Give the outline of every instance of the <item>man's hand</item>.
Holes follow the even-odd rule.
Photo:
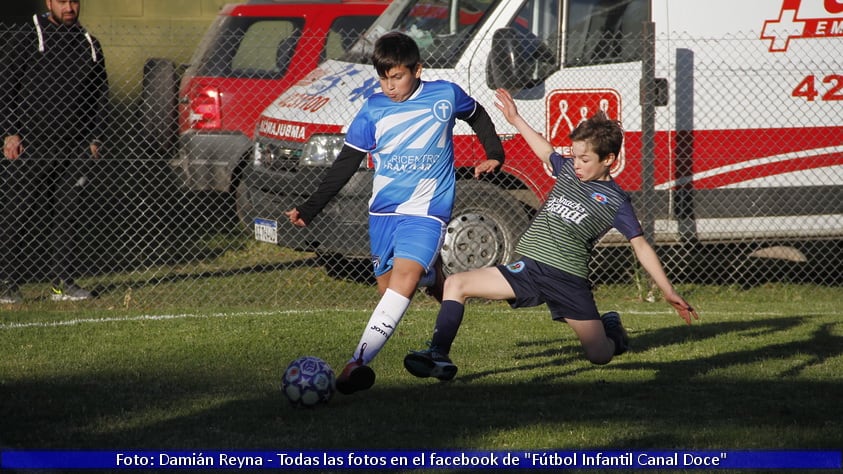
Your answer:
[[[502,164],[497,160],[487,160],[475,166],[474,177],[479,178],[483,174],[487,173],[491,173]]]
[[[22,141],[19,135],[11,135],[5,137],[4,141],[4,145],[3,152],[5,158],[12,160],[19,158],[23,152],[23,148]]]
[[[304,227],[308,224],[300,217],[299,211],[295,208],[292,209],[284,213],[289,219],[292,224],[298,227]]]

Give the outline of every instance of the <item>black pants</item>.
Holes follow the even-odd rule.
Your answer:
[[[24,156],[16,160],[3,159],[0,181],[2,188],[2,213],[0,223],[0,279],[20,283],[24,279],[48,277],[54,281],[60,280],[71,281],[76,275],[76,264],[79,248],[77,240],[84,215],[83,201],[88,180],[86,173],[90,157],[80,153],[74,158],[67,159]]]

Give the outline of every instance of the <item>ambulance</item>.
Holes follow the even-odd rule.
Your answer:
[[[366,98],[380,87],[370,57],[376,38],[395,29],[414,37],[422,52],[423,80],[445,79],[459,84],[487,109],[495,123],[507,153],[504,168],[489,178],[473,179],[472,166],[485,158],[468,124],[458,121],[454,139],[458,182],[455,207],[442,252],[446,273],[492,265],[512,259],[516,243],[555,181],[494,105],[494,89],[505,88],[513,94],[521,115],[563,154],[570,150],[569,132],[582,120],[601,109],[625,127],[625,147],[612,172],[615,180],[630,193],[647,235],[657,245],[693,246],[741,242],[772,243],[842,239],[843,227],[843,0],[395,0],[345,57],[323,63],[266,108],[258,120],[252,158],[236,201],[242,219],[253,224],[256,238],[287,247],[352,258],[368,256],[367,207],[372,187],[372,162],[367,163],[308,227],[300,230],[287,223],[283,212],[303,202],[315,189],[343,145],[344,131]],[[622,245],[620,234],[609,232],[599,245]]]

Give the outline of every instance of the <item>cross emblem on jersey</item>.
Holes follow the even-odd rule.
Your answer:
[[[452,110],[451,106],[448,102],[443,100],[444,101],[438,101],[433,107],[433,111],[434,115],[439,121],[443,122],[447,122],[451,118]]]

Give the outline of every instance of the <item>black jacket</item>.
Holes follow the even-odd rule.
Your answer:
[[[0,131],[3,137],[16,134],[23,136],[25,147],[62,146],[77,145],[101,140],[107,113],[109,90],[104,58],[100,43],[78,23],[71,26],[57,25],[51,22],[46,15],[35,15],[29,23],[3,30],[0,51]]]

